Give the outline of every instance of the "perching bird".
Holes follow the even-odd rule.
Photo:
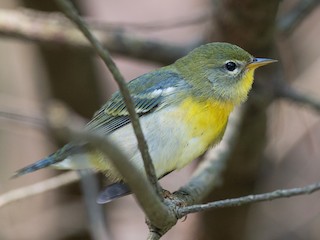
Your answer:
[[[173,64],[145,74],[130,81],[127,85],[133,99],[136,111],[139,116],[142,129],[147,142],[156,172],[157,177],[160,178],[174,170],[180,169],[201,155],[207,150],[219,142],[224,134],[229,116],[234,107],[245,101],[253,83],[255,68],[274,62],[276,60],[261,58],[255,58],[239,47],[228,43],[209,43],[195,49],[187,55],[179,59]],[[61,169],[92,169],[102,172],[112,181],[117,183],[109,186],[100,196],[98,202],[103,203],[128,194],[130,191],[124,182],[122,176],[111,166],[106,158],[100,151],[87,148],[85,143],[80,146],[75,143],[70,143],[46,158],[17,171],[14,177],[20,176],[49,166]],[[86,129],[104,136],[108,136],[128,157],[142,174],[144,174],[144,167],[141,155],[138,149],[136,139],[125,104],[119,92],[115,92],[110,99],[100,110],[96,112],[92,120],[87,124]]]

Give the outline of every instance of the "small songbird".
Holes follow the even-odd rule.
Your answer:
[[[218,42],[204,45],[195,49],[172,64],[133,79],[127,85],[132,97],[150,153],[158,179],[175,170],[180,169],[198,157],[221,140],[225,131],[229,116],[234,107],[245,101],[253,83],[255,69],[262,66],[276,61],[264,58],[255,58],[239,47],[231,44]],[[69,143],[54,153],[43,159],[17,171],[13,177],[17,177],[49,166],[60,169],[92,169],[104,173],[106,177],[115,183],[107,187],[98,198],[98,203],[104,203],[125,195],[130,192],[122,177],[99,150],[90,148],[85,144]],[[97,111],[90,122],[86,125],[86,130],[97,133],[110,139],[124,152],[140,172],[145,175],[142,158],[137,146],[137,142],[123,98],[119,92],[114,93],[109,101]]]

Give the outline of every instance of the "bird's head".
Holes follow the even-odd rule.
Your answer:
[[[247,97],[252,85],[255,69],[261,66],[274,62],[275,60],[264,58],[256,58],[238,46],[227,43],[210,43],[199,47],[195,49],[186,56],[176,61],[175,65],[184,77],[188,83],[192,85],[195,91],[195,94],[206,95],[203,97],[212,97],[220,101],[228,101],[237,104],[243,102]]]

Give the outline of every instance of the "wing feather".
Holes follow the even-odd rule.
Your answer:
[[[174,97],[170,100],[170,96],[180,90],[181,88],[190,87],[176,72],[169,70],[159,73],[159,71],[148,73],[137,78],[128,83],[128,87],[135,106],[136,111],[139,116],[140,117],[151,112],[159,109],[159,107],[164,107],[168,103],[174,101]],[[100,110],[96,112],[92,120],[87,124],[87,129],[91,131],[96,131],[103,135],[111,133],[117,129],[131,122],[130,121],[129,114],[120,92],[116,92],[111,98]]]

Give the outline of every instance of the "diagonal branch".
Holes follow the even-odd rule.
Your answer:
[[[70,24],[70,22],[62,15],[58,13],[52,13],[50,14],[27,9],[11,10],[0,9],[0,35],[13,38],[31,41],[54,46],[61,45],[72,47],[85,48],[83,49],[92,50],[92,46],[80,32]],[[149,39],[140,38],[121,30],[115,30],[105,31],[97,29],[93,31],[104,47],[108,48],[112,52],[120,54],[124,54],[129,57],[133,57],[165,64],[168,64],[183,56],[193,48],[196,44],[182,46]]]
[[[68,172],[63,174],[62,174],[55,177],[36,183],[32,185],[13,190],[10,191],[4,194],[0,195],[0,208],[5,206],[16,201],[25,199],[29,197],[33,196],[52,190],[68,185],[75,182],[79,181],[79,176],[74,172]]]
[[[178,194],[182,193],[182,199],[187,202],[187,205],[198,203],[206,197],[213,189],[221,184],[221,175],[226,167],[228,158],[230,157],[239,138],[239,125],[241,124],[243,115],[243,109],[240,109],[239,111],[232,114],[229,121],[227,129],[222,142],[216,148],[214,157],[205,161],[200,164],[190,180],[186,185],[179,189]]]
[[[114,144],[106,137],[98,136],[93,133],[81,130],[80,129],[77,123],[80,122],[79,118],[75,115],[70,113],[61,105],[57,104],[52,106],[49,110],[48,116],[50,125],[55,133],[67,140],[72,141],[83,141],[87,142],[104,153],[111,162],[112,164],[124,178],[126,182],[134,193],[137,200],[143,209],[148,219],[158,227],[160,228],[165,227],[173,222],[176,222],[176,217],[168,209],[164,203],[160,199],[155,192],[152,186],[145,176],[140,173],[133,163],[128,160],[126,155]]]
[[[293,101],[297,103],[304,104],[320,112],[320,99],[317,99],[310,96],[306,94],[298,92],[298,91],[291,87],[287,85],[282,86],[283,84],[282,85],[276,88],[277,97],[279,97],[287,99]]]
[[[124,79],[113,60],[110,56],[109,52],[105,49],[103,47],[98,40],[89,30],[88,26],[82,19],[79,15],[74,7],[71,2],[63,0],[56,0],[56,1],[69,19],[75,23],[80,30],[90,42],[97,53],[101,58],[109,69],[117,83],[119,87],[122,96],[126,105],[138,143],[138,147],[141,153],[143,160],[148,179],[155,188],[159,196],[162,197],[161,192],[161,188],[158,183],[155,170],[148,150],[148,146],[144,137],[139,120],[138,114],[136,113],[134,104],[127,87]]]
[[[232,152],[236,143],[238,139],[238,127],[242,120],[242,111],[239,113],[235,113],[231,116],[226,132],[224,136],[224,140],[220,144],[215,151],[216,155],[212,158],[204,161],[200,164],[190,180],[187,184],[179,189],[172,197],[171,202],[166,201],[166,203],[176,214],[177,218],[181,217],[179,213],[180,206],[189,206],[193,204],[198,203],[210,193],[213,189],[221,184],[221,175],[225,168],[227,163],[227,160]],[[156,229],[152,228],[148,239],[158,239],[174,226],[173,224],[165,229]]]
[[[242,119],[238,115],[234,115],[231,120],[230,125],[226,133],[225,145],[220,146],[220,149],[215,158],[203,162],[197,170],[191,180],[175,194],[172,199],[167,199],[164,203],[160,201],[153,191],[150,184],[137,170],[116,147],[106,138],[87,132],[81,131],[75,123],[79,122],[74,115],[69,115],[64,108],[57,106],[58,109],[52,108],[51,114],[48,114],[51,125],[57,134],[71,140],[86,141],[102,151],[108,156],[114,165],[123,176],[125,176],[130,187],[136,195],[138,201],[144,210],[149,219],[156,228],[152,228],[148,239],[160,239],[171,227],[175,225],[177,218],[182,218],[188,214],[217,208],[234,207],[252,203],[309,194],[320,190],[320,182],[312,184],[299,188],[284,189],[262,194],[252,195],[231,199],[222,200],[209,203],[192,205],[202,200],[211,189],[220,184],[220,175],[224,168],[227,158],[232,150],[238,138],[238,126]],[[68,184],[79,179],[73,172],[70,172],[20,189],[14,190],[0,196],[0,208],[12,202],[42,193]]]
[[[91,26],[95,29],[109,31],[111,30],[124,29],[132,30],[140,32],[145,32],[167,30],[169,29],[186,27],[199,24],[210,21],[211,14],[208,12],[197,15],[193,16],[189,16],[183,19],[167,19],[164,21],[152,21],[140,23],[128,22],[115,22],[109,23],[97,21],[94,19],[86,19],[90,26]]]
[[[106,240],[111,238],[106,230],[106,222],[103,205],[97,204],[96,199],[97,194],[98,196],[99,190],[99,185],[98,181],[97,176],[95,176],[92,170],[86,169],[78,170],[78,175],[79,173],[81,186],[83,192],[83,196],[87,211],[89,226],[90,233],[93,239],[94,240]]]
[[[33,127],[37,128],[41,128],[43,130],[47,130],[45,129],[46,125],[45,120],[37,117],[29,116],[17,113],[12,111],[0,110],[0,118],[7,119],[12,121],[16,121],[20,123],[26,124]]]
[[[282,32],[286,34],[288,34],[292,33],[297,26],[313,11],[320,2],[318,1],[320,0],[300,0],[300,1],[294,8],[294,9],[287,14],[281,17],[278,21],[278,29]]]
[[[320,190],[320,182],[315,183],[300,188],[296,188],[277,190],[272,192],[254,195],[252,195],[236,198],[217,201],[205,204],[196,205],[185,207],[179,209],[180,215],[182,217],[188,214],[193,213],[209,210],[217,208],[235,207],[240,206],[247,204],[265,201],[270,201],[276,199],[283,198],[287,198],[300,195],[312,194],[314,192]]]

